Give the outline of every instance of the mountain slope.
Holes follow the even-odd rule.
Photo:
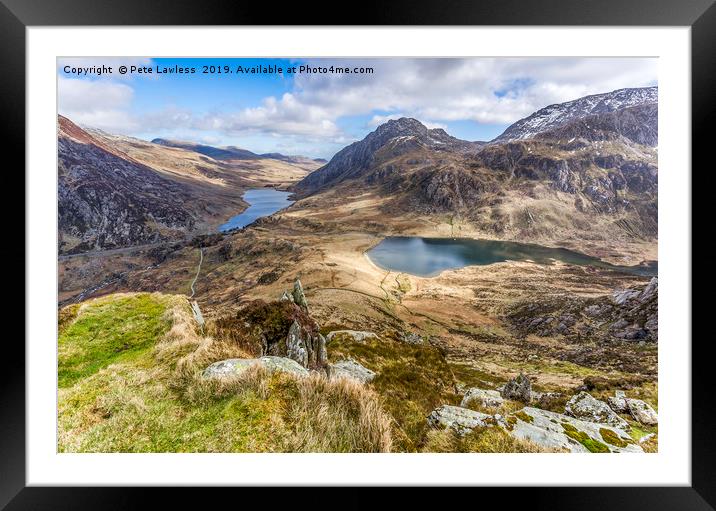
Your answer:
[[[394,158],[404,154],[413,153],[423,150],[453,153],[459,153],[477,149],[484,144],[477,142],[468,142],[454,138],[441,129],[429,129],[417,120],[410,118],[402,118],[395,120],[390,120],[380,126],[362,140],[354,143],[341,150],[324,166],[310,174],[296,185],[295,190],[300,194],[308,194],[324,187],[333,185],[348,178],[358,177],[381,161]]]
[[[311,211],[332,205],[350,213],[352,219],[369,197],[380,209],[380,222],[394,223],[409,219],[424,225],[428,222],[443,222],[446,215],[470,232],[517,240],[561,242],[566,239],[592,240],[613,237],[626,240],[650,240],[657,236],[658,140],[658,105],[647,101],[655,97],[656,89],[626,90],[590,97],[541,110],[526,119],[542,118],[540,112],[551,111],[550,121],[531,125],[516,123],[525,139],[494,141],[488,144],[459,141],[441,130],[430,130],[414,119],[401,119],[384,124],[363,139],[343,149],[325,166],[309,175],[294,187]],[[350,206],[350,197],[356,197],[361,206]],[[337,220],[341,218],[332,208],[331,215]]]
[[[521,140],[531,138],[540,133],[557,128],[574,120],[586,117],[593,114],[602,114],[634,106],[658,103],[658,87],[647,87],[645,88],[635,88],[621,89],[607,93],[588,96],[571,101],[559,104],[550,105],[511,125],[492,142],[503,142],[513,140]]]
[[[210,231],[247,206],[242,197],[246,189],[268,186],[285,188],[319,166],[318,162],[293,163],[265,158],[218,160],[197,151],[107,133],[91,128],[83,129],[64,117],[58,115],[58,197],[60,253],[73,253],[131,246],[184,237],[190,233]]]
[[[216,147],[200,144],[190,142],[178,141],[157,138],[152,140],[152,143],[170,147],[174,147],[184,149],[206,155],[214,159],[227,160],[249,160],[258,159],[262,157],[248,150],[232,146],[224,147]]]

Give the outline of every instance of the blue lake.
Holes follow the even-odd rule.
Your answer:
[[[244,200],[249,203],[249,207],[241,213],[232,217],[225,223],[219,226],[218,231],[225,231],[245,227],[261,217],[268,216],[291,205],[294,202],[288,199],[290,193],[269,188],[248,189],[243,196]]]
[[[408,237],[388,237],[367,252],[368,258],[378,266],[387,270],[403,272],[422,277],[432,277],[445,270],[456,269],[472,265],[486,265],[507,261],[530,261],[540,264],[550,264],[555,260],[574,265],[588,265],[636,275],[652,276],[658,273],[658,262],[635,266],[622,266],[612,265],[599,259],[566,249],[545,247],[540,245],[492,240]]]

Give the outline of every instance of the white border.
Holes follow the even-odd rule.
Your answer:
[[[315,28],[55,28],[33,27],[28,28],[27,93],[27,253],[29,271],[27,277],[27,481],[29,485],[60,484],[110,485],[115,484],[354,484],[443,484],[690,485],[690,28],[681,28]],[[658,454],[645,455],[513,454],[371,454],[367,455],[231,454],[56,454],[56,152],[56,57],[72,55],[141,56],[640,56],[659,56],[660,198],[659,233],[660,300],[659,413],[661,419]]]

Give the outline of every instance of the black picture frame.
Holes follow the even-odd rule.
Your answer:
[[[264,2],[224,2],[213,0],[124,0],[120,2],[89,0],[0,0],[0,109],[4,144],[19,160],[13,170],[18,185],[25,189],[19,169],[24,167],[26,96],[25,92],[26,28],[30,26],[137,25],[436,25],[691,26],[692,98],[692,165],[705,165],[699,175],[699,189],[708,194],[712,172],[706,164],[710,150],[709,137],[714,120],[714,77],[716,73],[716,7],[713,0],[513,0],[428,2],[424,1],[363,2],[341,13],[335,5],[317,9],[298,2],[277,7]],[[470,500],[480,491],[478,506],[490,499],[531,508],[568,509],[714,509],[716,505],[716,436],[714,432],[714,402],[711,381],[713,358],[708,356],[709,338],[692,343],[692,485],[688,487],[637,487],[491,488],[450,490],[450,500],[462,495]],[[3,367],[0,374],[0,509],[132,509],[153,504],[148,494],[160,493],[163,508],[190,503],[188,489],[25,487],[25,357],[23,347],[8,335]],[[354,489],[342,489],[342,500],[353,507],[372,506],[371,499]],[[420,489],[413,489],[410,494],[424,505],[441,502],[440,492],[429,497]],[[234,490],[211,488],[202,492],[216,500]],[[291,491],[285,501],[305,500],[306,491]],[[266,490],[242,490],[244,502]],[[272,507],[281,503],[272,491]],[[320,500],[338,502],[324,494]],[[681,339],[686,349],[690,340]],[[26,263],[25,273],[33,271]]]

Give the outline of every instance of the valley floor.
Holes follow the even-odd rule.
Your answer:
[[[455,226],[445,222],[428,223],[404,218],[387,220],[373,208],[360,208],[353,202],[355,221],[330,221],[338,215],[329,208],[318,215],[307,205],[291,209],[226,236],[212,236],[165,250],[148,249],[134,253],[60,261],[60,300],[67,304],[80,298],[126,291],[156,292],[188,296],[200,257],[198,245],[204,245],[203,263],[195,286],[196,298],[209,325],[222,318],[234,316],[250,299],[275,300],[300,277],[312,315],[325,334],[338,329],[375,332],[379,340],[362,344],[339,342],[328,346],[329,359],[351,358],[381,376],[369,385],[394,423],[390,450],[490,450],[484,444],[504,442],[503,438],[463,440],[431,432],[425,418],[440,405],[457,405],[469,388],[497,389],[521,373],[529,378],[535,391],[559,395],[547,408],[563,413],[565,402],[580,389],[587,389],[596,398],[605,399],[616,390],[626,390],[628,397],[643,399],[657,408],[657,343],[604,339],[603,333],[582,310],[608,299],[616,289],[644,289],[649,279],[589,267],[508,262],[444,272],[434,278],[422,278],[383,270],[374,265],[364,254],[385,236],[397,233],[448,237]],[[623,265],[656,258],[656,242],[608,243],[567,241],[564,245]],[[564,331],[528,328],[520,315],[531,304],[550,304],[540,315],[558,318],[577,316]],[[285,446],[258,447],[249,443],[240,447],[206,443],[207,449],[282,450]],[[634,440],[657,430],[629,420]],[[66,449],[93,449],[92,445],[67,439]],[[407,337],[423,341],[419,348],[401,341]],[[528,447],[506,443],[503,450],[524,450]],[[364,450],[381,450],[387,447],[379,442]],[[464,227],[460,236],[477,234]],[[575,313],[574,303],[584,307]],[[91,290],[80,297],[79,290]]]

